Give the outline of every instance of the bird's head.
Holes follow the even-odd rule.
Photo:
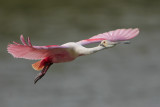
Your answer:
[[[106,48],[112,47],[116,45],[117,44],[119,43],[117,42],[112,42],[107,40],[103,40],[102,42],[101,40],[100,46],[102,46]]]

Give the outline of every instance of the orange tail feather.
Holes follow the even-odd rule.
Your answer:
[[[44,63],[43,65],[42,60],[41,60],[33,64],[32,65],[33,69],[37,70],[38,71],[42,70],[44,67]]]

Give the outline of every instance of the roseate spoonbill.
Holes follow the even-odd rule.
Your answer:
[[[14,44],[9,44],[7,48],[8,52],[8,53],[12,54],[15,58],[23,58],[33,60],[39,60],[39,59],[41,60],[33,64],[32,65],[33,68],[38,71],[41,70],[41,71],[36,77],[34,81],[34,83],[35,83],[45,75],[50,66],[54,63],[59,63],[71,61],[75,59],[80,56],[88,55],[99,51],[105,49],[110,48],[122,42],[124,42],[133,38],[139,34],[139,29],[137,28],[131,29],[133,28],[128,28],[130,29],[119,29],[112,31],[107,32],[100,34],[99,34],[88,39],[82,40],[78,42],[69,42],[61,45],[57,45],[37,46],[32,46],[29,36],[27,42],[29,43],[26,43],[22,34],[20,37],[20,41],[21,39],[22,44],[21,44],[14,42],[12,43]],[[83,46],[92,43],[101,43],[97,46],[92,48],[87,48]]]

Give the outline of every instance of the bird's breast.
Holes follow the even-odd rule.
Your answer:
[[[75,53],[75,52],[71,50],[67,50],[67,52],[56,54],[53,56],[52,55],[52,59],[53,63],[57,63],[68,62],[73,60],[79,56]]]

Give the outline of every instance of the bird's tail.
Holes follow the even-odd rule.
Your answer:
[[[33,69],[34,69],[38,71],[42,70],[44,68],[45,64],[44,60],[41,60],[33,64],[32,65]]]

